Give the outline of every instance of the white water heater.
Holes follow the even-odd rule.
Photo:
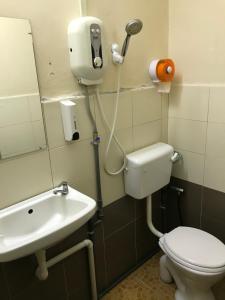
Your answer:
[[[103,29],[103,24],[101,20],[97,18],[89,16],[85,16],[72,21],[69,25],[68,30],[68,37],[70,56],[70,60],[71,70],[78,80],[80,84],[87,85],[94,85],[102,83],[102,78],[107,65],[107,60],[105,48],[104,34]]]

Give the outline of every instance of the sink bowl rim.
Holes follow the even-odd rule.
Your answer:
[[[15,252],[26,247],[33,246],[36,244],[43,242],[44,239],[49,238],[53,239],[54,235],[59,235],[63,232],[67,232],[64,237],[59,239],[55,238],[55,243],[56,243],[76,230],[86,223],[94,214],[96,210],[96,201],[74,189],[70,186],[68,186],[70,192],[66,195],[56,195],[52,192],[56,189],[55,188],[35,196],[22,201],[0,210],[0,219],[18,211],[22,210],[26,210],[26,208],[31,208],[33,205],[46,200],[51,197],[52,199],[48,199],[53,202],[55,197],[56,198],[68,199],[75,202],[78,201],[86,204],[87,206],[83,208],[78,212],[56,225],[56,227],[42,232],[37,238],[34,230],[33,236],[29,235],[27,241],[26,239],[16,245],[16,243],[4,248],[0,249],[0,262],[12,260],[21,257],[26,255],[19,255],[15,258]],[[76,227],[75,223],[83,223]],[[5,257],[9,257],[12,256],[12,259],[5,259]],[[85,222],[81,221],[85,218]],[[47,249],[50,245],[46,246]],[[71,198],[74,196],[74,199]],[[71,228],[74,227],[74,230]]]

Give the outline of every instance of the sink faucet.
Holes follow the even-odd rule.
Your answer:
[[[61,187],[62,185],[62,189],[56,189],[52,192],[57,195],[59,193],[61,193],[63,195],[67,195],[69,191],[68,187],[68,183],[67,182],[63,182],[58,186]]]

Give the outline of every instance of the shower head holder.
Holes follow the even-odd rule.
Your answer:
[[[122,50],[120,51],[118,44],[112,44],[112,49],[111,47],[113,62],[116,64],[122,64],[126,55],[131,37],[132,36],[138,34],[141,30],[143,26],[143,24],[141,20],[137,19],[131,19],[127,24],[125,28],[126,34],[127,34],[122,47]]]
[[[115,43],[113,43],[111,49],[112,55],[112,59],[114,64],[122,64],[124,60],[124,58],[120,53],[119,45]]]

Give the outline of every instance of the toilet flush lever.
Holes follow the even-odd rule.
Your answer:
[[[171,160],[174,164],[175,163],[183,159],[182,154],[176,151],[174,151],[173,156],[172,154]]]

